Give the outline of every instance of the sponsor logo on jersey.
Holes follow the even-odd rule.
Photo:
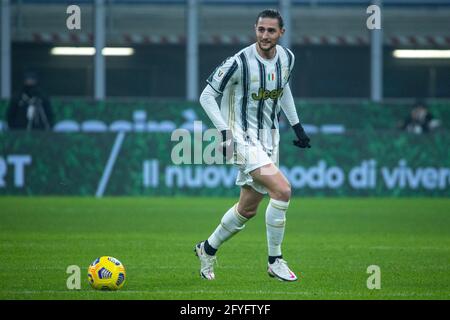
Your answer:
[[[281,97],[283,93],[283,89],[276,89],[269,91],[271,90],[265,90],[262,88],[260,88],[257,94],[255,93],[252,94],[252,98],[255,100],[265,100],[269,99],[269,98],[273,100],[281,98]]]

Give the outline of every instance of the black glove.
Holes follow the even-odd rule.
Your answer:
[[[221,148],[222,153],[226,161],[233,157],[234,147],[234,141],[233,136],[231,130],[222,130],[221,133],[222,137]]]
[[[310,143],[309,145],[310,139],[306,134],[300,122],[292,126],[292,127],[296,135],[298,140],[294,140],[293,143],[296,146],[300,148],[311,148],[311,147]]]

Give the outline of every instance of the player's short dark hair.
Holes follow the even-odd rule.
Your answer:
[[[278,10],[274,9],[268,9],[261,11],[258,15],[256,21],[256,25],[257,25],[260,18],[271,18],[278,19],[280,29],[283,29],[284,25],[283,19],[281,15]]]

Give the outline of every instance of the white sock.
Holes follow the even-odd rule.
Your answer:
[[[214,248],[217,249],[226,241],[245,227],[245,223],[249,220],[237,212],[237,204],[236,204],[226,212],[222,218],[221,222],[214,231],[208,239],[208,243]]]
[[[285,228],[286,217],[285,216],[290,202],[287,202],[271,199],[267,207],[266,212],[266,226],[268,246],[268,252],[269,256],[281,256],[281,244],[283,240]]]

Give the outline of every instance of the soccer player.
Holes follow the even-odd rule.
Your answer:
[[[200,103],[215,126],[222,134],[222,143],[224,156],[227,162],[238,166],[239,170],[236,185],[241,187],[239,202],[226,212],[215,230],[208,239],[197,244],[194,250],[200,261],[200,277],[210,280],[215,279],[214,266],[217,251],[222,244],[244,228],[246,222],[256,214],[258,206],[265,194],[269,193],[270,201],[265,215],[268,250],[268,275],[284,281],[294,281],[298,278],[290,269],[283,258],[281,247],[284,235],[287,211],[291,194],[291,187],[285,176],[278,168],[279,130],[278,120],[282,109],[298,138],[293,142],[295,146],[302,148],[310,148],[309,139],[299,121],[289,83],[290,76],[293,69],[295,58],[290,50],[277,44],[284,32],[282,17],[277,10],[267,9],[258,14],[255,26],[256,42],[228,58],[215,70],[207,80],[207,84],[200,97]],[[215,100],[221,95],[220,108]]]

